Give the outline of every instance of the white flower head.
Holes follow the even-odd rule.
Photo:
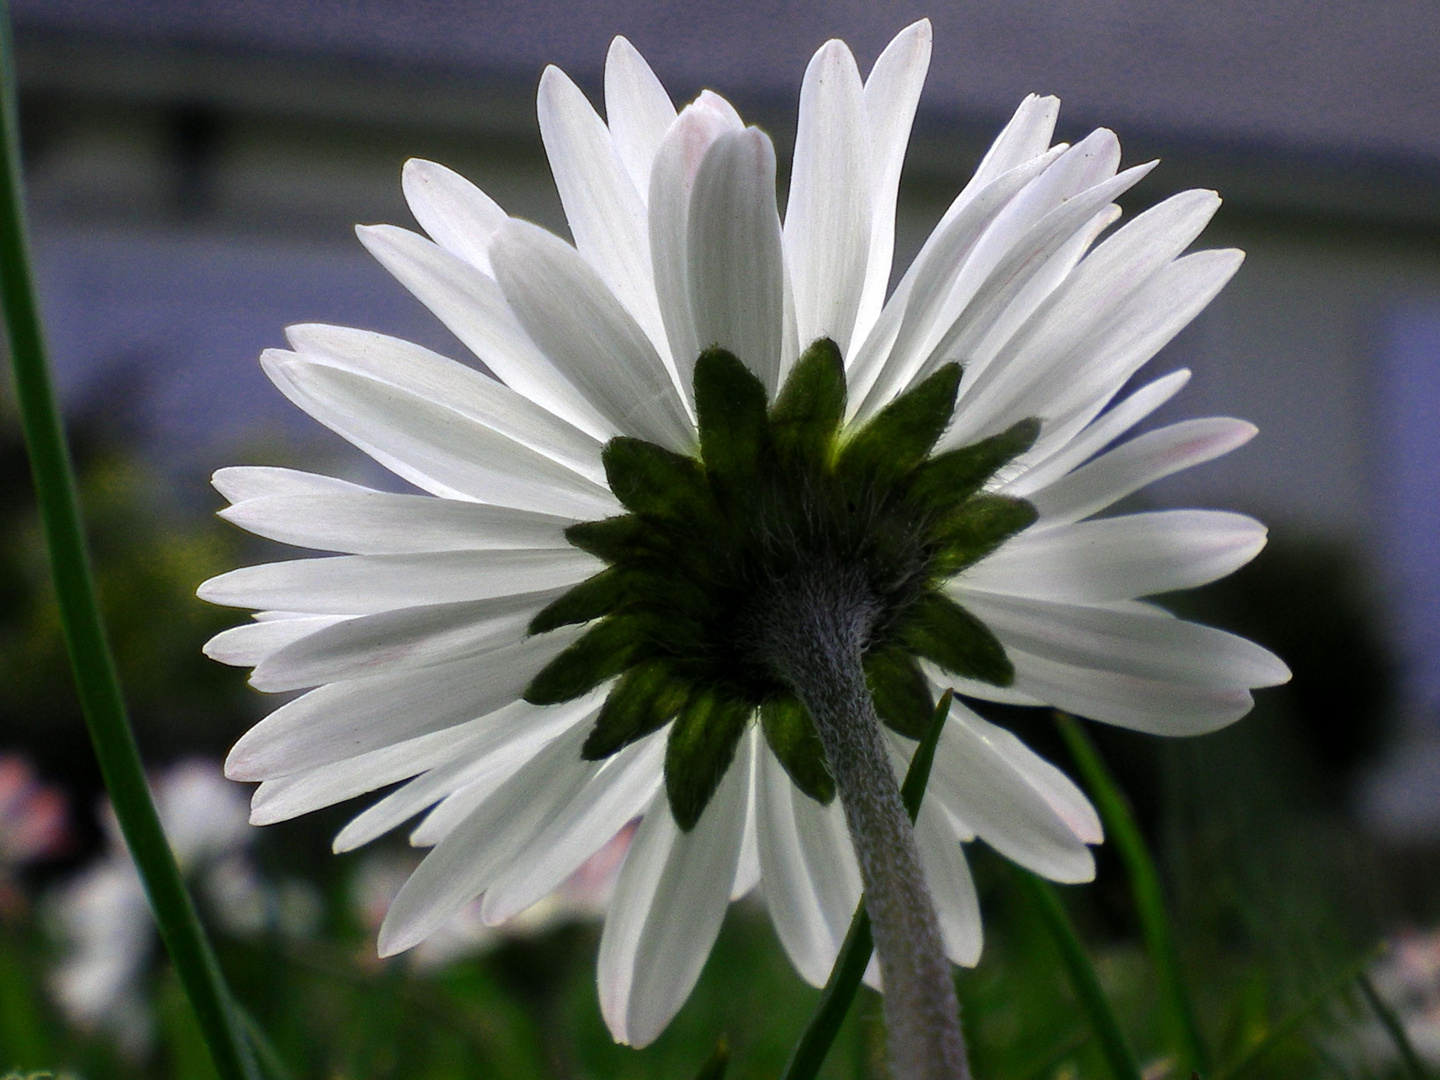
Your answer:
[[[805,72],[788,206],[781,222],[771,141],[709,90],[679,111],[630,43],[616,38],[605,69],[606,121],[558,69],[541,78],[538,119],[574,244],[507,214],[479,190],[439,164],[408,162],[403,190],[427,237],[386,225],[360,228],[361,240],[496,376],[377,333],[315,325],[289,328],[290,349],[262,356],[268,376],[295,403],[428,495],[390,494],[291,470],[235,467],[216,474],[230,521],[275,540],[343,554],[243,568],[205,583],[202,598],[260,612],[208,644],[212,658],[249,667],[260,690],[311,690],[261,721],[230,753],[228,775],[257,782],[251,821],[272,823],[400,782],[340,832],[335,848],[348,851],[422,814],[411,840],[432,849],[395,899],[379,935],[384,955],[415,947],[478,896],[484,921],[498,925],[545,896],[630,821],[641,819],[610,903],[598,957],[601,1007],[615,1038],[642,1046],[657,1037],[692,989],[729,903],[759,883],[783,945],[808,982],[824,982],[861,893],[860,875],[811,719],[755,651],[790,567],[823,564],[862,583],[871,606],[865,670],[899,771],[942,687],[976,699],[1063,708],[1097,720],[1171,736],[1213,731],[1247,712],[1251,690],[1289,677],[1279,660],[1246,640],[1172,617],[1140,597],[1203,584],[1241,567],[1264,545],[1264,528],[1239,514],[1187,510],[1092,518],[1151,481],[1241,446],[1255,429],[1233,419],[1189,420],[1107,448],[1181,388],[1189,372],[1176,372],[1115,400],[1132,375],[1209,301],[1241,263],[1238,251],[1183,253],[1220,204],[1213,192],[1182,192],[1109,235],[1119,197],[1152,167],[1122,170],[1112,132],[1051,146],[1058,101],[1026,98],[889,297],[897,183],[930,51],[930,24],[920,21],[895,38],[864,80],[843,43],[826,43]],[[978,903],[959,843],[976,839],[1055,881],[1088,881],[1101,825],[1086,798],[1060,771],[957,701],[942,735],[915,835],[950,959],[974,965],[982,949]]]

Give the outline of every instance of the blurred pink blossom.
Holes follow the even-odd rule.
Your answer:
[[[64,851],[70,840],[67,803],[64,794],[57,788],[42,784],[27,759],[17,754],[0,754],[0,918],[16,917],[26,909],[27,901],[15,873],[26,864],[55,857]]]

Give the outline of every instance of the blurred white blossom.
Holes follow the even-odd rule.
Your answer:
[[[140,1054],[148,1046],[153,1026],[145,978],[155,942],[154,925],[142,884],[108,803],[100,810],[108,840],[106,853],[51,897],[49,915],[55,936],[63,942],[63,957],[51,976],[51,989],[66,1015],[81,1028],[106,1030],[127,1053]],[[292,884],[278,889],[262,879],[247,854],[257,830],[248,824],[245,798],[223,779],[218,762],[193,760],[177,764],[153,778],[152,789],[161,821],[183,874],[197,890],[204,910],[226,932],[245,937],[276,926],[283,932],[305,932],[317,922],[318,900],[299,901],[291,894],[308,889]]]
[[[1419,1057],[1432,1065],[1440,1065],[1440,928],[1428,931],[1405,931],[1393,938],[1390,949],[1371,969],[1370,973],[1376,992],[1395,1014]],[[1393,1061],[1397,1053],[1393,1038],[1376,1017],[1367,1010],[1365,1021],[1361,1024],[1351,1045],[1358,1046],[1365,1059],[1372,1063]]]

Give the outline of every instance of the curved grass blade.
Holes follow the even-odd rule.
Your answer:
[[[1133,1052],[1123,1034],[1113,1010],[1104,994],[1093,966],[1056,891],[1050,884],[1018,866],[1012,865],[1012,869],[1048,928],[1057,946],[1073,988],[1116,1080],[1141,1080],[1141,1073]]]
[[[222,1080],[253,1080],[256,1074],[215,958],[199,922],[150,797],[101,620],[86,549],[71,466],[46,361],[24,221],[14,57],[8,2],[0,0],[0,132],[4,142],[0,170],[0,289],[19,412],[48,551],[61,622],[86,723],[121,830],[141,876],[162,937]]]
[[[1124,863],[1145,946],[1160,985],[1161,1003],[1181,1076],[1193,1070],[1208,1076],[1212,1063],[1198,1024],[1190,995],[1182,974],[1178,951],[1163,898],[1158,872],[1128,801],[1109,772],[1089,736],[1074,717],[1056,711],[1056,723],[1096,805],[1106,831]]]
[[[820,999],[779,1080],[813,1080],[825,1060],[862,980],[873,950],[873,940],[869,918],[862,897]],[[953,692],[946,690],[936,707],[928,731],[914,753],[901,789],[902,800],[912,821],[917,818],[931,769],[938,740],[950,711]]]
[[[1421,1061],[1400,1019],[1380,995],[1369,975],[1362,971],[1356,981],[1367,1003],[1385,1028],[1395,1046],[1398,1055],[1412,1080],[1430,1080],[1428,1071]]]
[[[295,1080],[295,1075],[289,1068],[271,1039],[251,1013],[238,1003],[231,1005],[238,1016],[254,1054],[262,1080]]]
[[[1279,1022],[1258,1042],[1253,1045],[1236,1060],[1216,1073],[1213,1080],[1235,1080],[1251,1071],[1275,1045],[1296,1032],[1317,1009],[1351,982],[1362,976],[1371,963],[1385,951],[1382,944],[1370,950],[1335,975],[1312,994],[1293,1012]]]
[[[696,1080],[723,1080],[729,1065],[731,1053],[727,1038],[722,1034],[717,1041],[714,1050],[696,1075]]]

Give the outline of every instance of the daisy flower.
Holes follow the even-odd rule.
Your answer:
[[[781,221],[772,141],[710,90],[679,110],[636,51],[617,37],[605,71],[605,120],[555,67],[539,83],[539,125],[574,242],[511,217],[473,185],[437,163],[407,162],[403,190],[425,235],[386,225],[359,228],[360,241],[474,353],[488,373],[376,332],[303,324],[261,362],[286,397],[425,494],[394,494],[284,468],[228,468],[215,475],[231,522],[275,541],[342,554],[241,568],[205,583],[201,598],[259,612],[206,647],[265,691],[306,690],[243,736],[226,763],[231,778],[257,782],[251,821],[268,824],[391,786],[336,836],[346,852],[422,815],[410,838],[431,850],[393,902],[378,939],[384,955],[415,947],[478,896],[485,921],[500,924],[547,895],[626,824],[640,819],[603,926],[598,975],[601,1009],[615,1037],[641,1047],[660,1034],[693,987],[730,901],[759,887],[782,943],[807,982],[824,982],[872,868],[851,844],[846,775],[893,788],[944,687],[974,699],[1055,707],[1144,732],[1189,736],[1226,726],[1250,709],[1250,689],[1285,681],[1285,665],[1249,641],[1174,617],[1141,597],[1201,585],[1236,570],[1261,550],[1265,530],[1248,516],[1196,509],[1095,517],[1153,480],[1229,452],[1255,433],[1239,419],[1188,420],[1113,445],[1185,385],[1181,370],[1119,396],[1133,375],[1213,297],[1241,263],[1239,251],[1184,253],[1220,204],[1209,190],[1179,193],[1111,233],[1121,197],[1154,163],[1121,170],[1117,137],[1102,128],[1073,146],[1050,144],[1059,102],[1027,97],[889,295],[898,179],[931,48],[925,21],[902,31],[863,80],[845,44],[823,45],[805,72],[787,206]],[[940,947],[951,962],[973,966],[981,953],[980,911],[961,845],[976,839],[1053,881],[1088,881],[1101,824],[1081,791],[1057,769],[956,699],[942,732],[922,813],[895,836],[917,855]],[[852,707],[885,722],[857,760],[824,718]]]

